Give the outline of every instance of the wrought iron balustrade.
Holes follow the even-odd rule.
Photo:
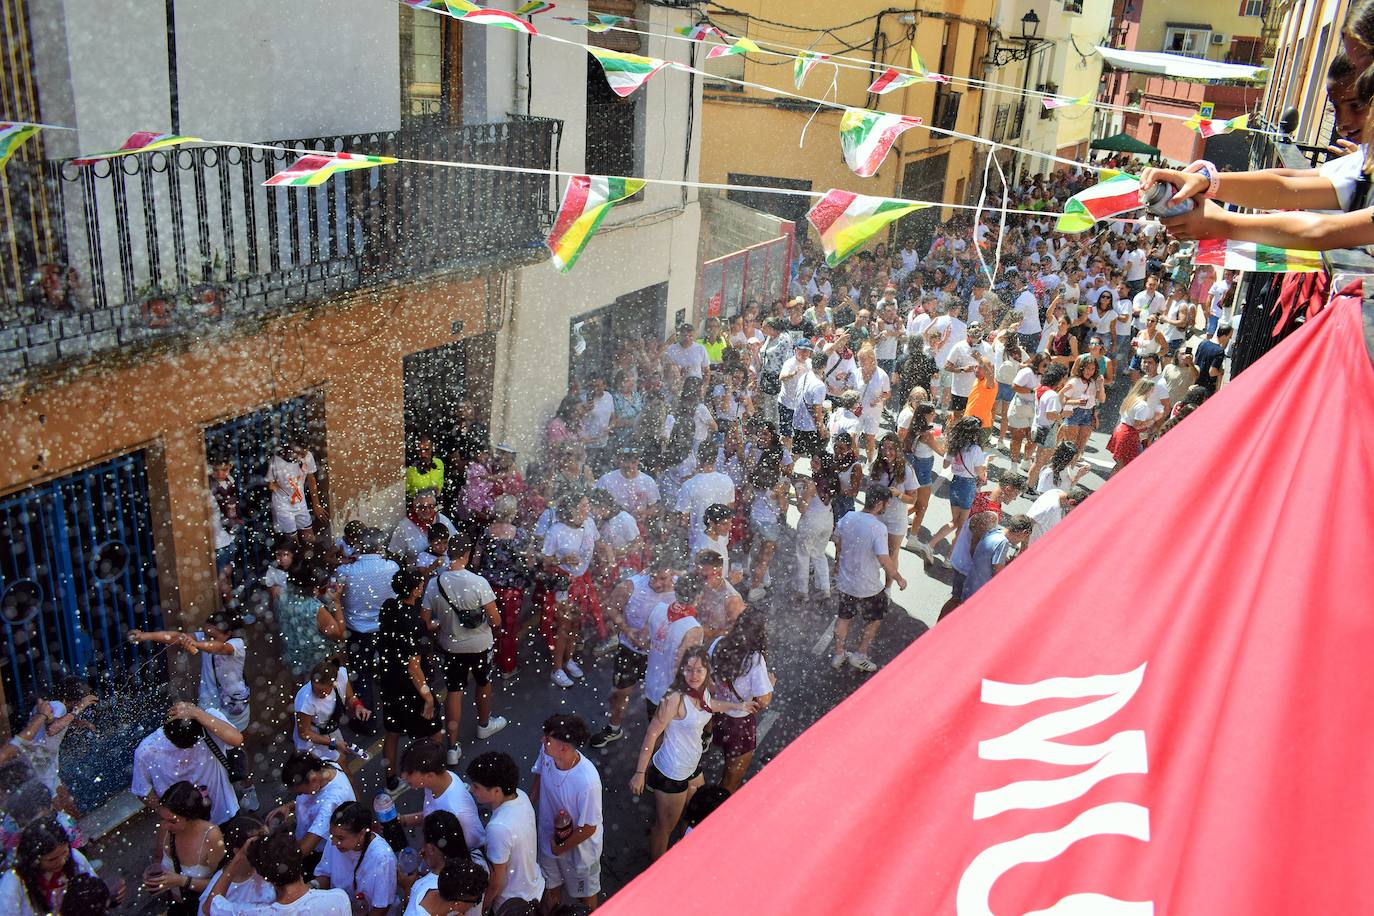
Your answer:
[[[0,378],[162,336],[308,303],[337,293],[448,269],[497,263],[537,248],[555,210],[555,184],[549,176],[405,163],[338,174],[317,187],[264,187],[262,181],[288,167],[302,152],[342,150],[412,159],[551,168],[562,124],[554,119],[518,118],[499,123],[413,128],[369,134],[271,142],[273,149],[227,146],[173,148],[77,165],[70,161],[12,159],[0,187],[10,232],[0,251]]]

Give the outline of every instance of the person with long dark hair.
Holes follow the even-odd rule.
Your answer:
[[[222,895],[228,902],[266,907],[274,902],[275,894],[271,885],[238,853],[250,839],[266,835],[267,831],[262,822],[253,817],[239,814],[219,827],[223,839],[224,853],[219,870],[208,879],[207,889],[216,886],[221,876],[227,873],[227,882]],[[209,892],[202,894],[200,916],[211,916],[211,901]]]
[[[931,538],[932,546],[949,534],[955,535],[950,547],[951,553],[957,544],[959,533],[968,515],[979,487],[987,482],[986,454],[979,444],[981,425],[975,417],[964,417],[947,430],[944,464],[951,469],[952,475],[949,493],[952,520]]]
[[[916,476],[917,487],[914,500],[910,507],[909,531],[906,545],[929,558],[932,552],[929,544],[921,539],[920,534],[932,491],[935,476],[934,463],[936,456],[945,454],[946,446],[942,431],[935,423],[936,406],[926,400],[916,405],[912,410],[907,438],[905,459]]]
[[[144,875],[144,889],[162,898],[168,916],[193,916],[197,910],[199,899],[224,856],[225,846],[221,832],[210,820],[211,809],[208,793],[188,781],[178,781],[161,794],[157,811],[161,828],[166,838],[159,864]]]
[[[79,874],[94,874],[94,869],[81,853],[72,849],[67,834],[55,818],[47,818],[30,823],[21,833],[14,866],[0,877],[0,912],[10,916],[44,916],[54,911],[66,887]]]
[[[707,650],[713,666],[712,691],[714,697],[754,707],[751,711],[740,710],[719,712],[714,715],[711,742],[724,753],[725,765],[720,785],[732,792],[738,788],[753,758],[757,743],[757,714],[771,702],[776,679],[767,666],[768,641],[766,616],[756,606],[746,610],[723,636],[717,638]]]
[[[224,897],[232,870],[247,864],[272,886],[275,897],[269,909],[280,916],[352,916],[353,910],[347,893],[339,889],[314,889],[305,883],[305,857],[289,831],[277,830],[264,837],[251,837],[238,851],[207,894],[213,907],[210,911],[218,916],[259,916],[265,909],[259,904],[234,903],[218,899]]]
[[[320,887],[343,889],[355,903],[353,912],[372,916],[385,916],[395,899],[397,876],[397,858],[390,845],[374,831],[375,820],[371,805],[355,801],[341,804],[330,817],[330,835],[320,862],[315,871],[315,880]]]
[[[379,687],[382,699],[382,715],[385,732],[384,747],[387,790],[394,790],[400,786],[397,770],[401,737],[442,741],[442,723],[436,715],[435,700],[427,681],[422,661],[421,645],[427,635],[419,607],[428,579],[420,571],[400,570],[392,577],[391,586],[396,595],[385,600],[380,608],[378,649],[380,661]]]

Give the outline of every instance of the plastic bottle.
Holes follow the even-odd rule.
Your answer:
[[[420,860],[419,853],[414,848],[407,846],[397,852],[397,860],[399,869],[404,873],[408,875],[413,875],[418,871]]]
[[[360,745],[348,742],[345,746],[347,752],[358,759],[360,761],[365,762],[370,759],[370,755],[368,751]]]
[[[560,810],[555,818],[554,833],[555,839],[560,843],[566,842],[573,832],[573,823],[571,818],[566,810]]]
[[[374,815],[378,826],[377,830],[394,851],[398,852],[408,847],[408,843],[405,831],[398,820],[393,800],[387,792],[380,792],[375,797],[373,803]]]

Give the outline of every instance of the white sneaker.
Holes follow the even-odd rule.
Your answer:
[[[564,688],[569,688],[574,685],[574,681],[562,668],[553,673],[552,678],[554,685]]]
[[[844,666],[848,655],[841,653],[841,654],[833,655],[830,661],[831,669],[838,670]]]
[[[565,664],[563,670],[575,680],[579,680],[583,679],[585,675],[583,671],[576,661],[570,658]]]
[[[849,652],[847,655],[847,660],[851,667],[863,672],[872,672],[878,669],[878,665],[865,655],[855,652]]]
[[[447,763],[450,767],[458,765],[462,754],[461,747],[456,744],[448,749],[447,754]]]
[[[491,715],[486,726],[479,725],[477,729],[477,734],[480,740],[484,740],[504,729],[508,723],[504,717],[496,715]]]

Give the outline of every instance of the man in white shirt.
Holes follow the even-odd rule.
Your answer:
[[[398,766],[399,776],[409,787],[423,790],[422,808],[420,812],[400,816],[399,821],[404,828],[411,829],[419,827],[430,813],[441,810],[450,812],[458,819],[470,849],[476,849],[485,844],[486,833],[475,802],[463,781],[446,766],[446,756],[442,747],[430,741],[415,740],[403,750]]]
[[[705,381],[710,378],[710,359],[705,347],[695,339],[695,329],[691,323],[683,322],[677,327],[677,339],[664,349],[664,358],[675,366],[681,376],[701,378]]]
[[[831,667],[837,670],[846,663],[863,672],[873,672],[878,667],[867,654],[889,605],[885,581],[897,583],[900,589],[905,590],[906,583],[889,551],[887,528],[881,517],[892,495],[887,487],[872,483],[864,492],[864,509],[849,512],[837,524],[832,538],[836,546],[837,574],[835,582],[839,597]],[[851,620],[858,614],[866,623],[856,652],[845,652],[845,644]]]
[[[961,318],[962,303],[953,300],[944,307],[946,312],[932,322],[931,329],[941,333],[941,340],[935,354],[935,362],[939,371],[938,382],[942,402],[940,406],[948,407],[952,377],[944,368],[953,349],[966,336],[967,326]]]
[[[544,539],[542,553],[546,572],[566,578],[568,584],[554,594],[557,629],[553,650],[554,672],[551,679],[556,686],[566,688],[584,677],[583,671],[572,656],[573,636],[577,624],[584,615],[591,616],[602,626],[599,605],[590,579],[589,570],[599,536],[598,528],[590,515],[590,505],[587,497],[574,493],[562,497],[555,506],[556,521],[550,526]]]
[[[1018,273],[1011,276],[1011,288],[1015,296],[1012,307],[1022,318],[1017,330],[1018,336],[1024,352],[1028,354],[1038,352],[1042,327],[1037,298],[1022,276]]]
[[[242,746],[243,736],[216,710],[204,710],[190,703],[180,702],[173,705],[166,723],[143,739],[135,749],[130,790],[148,809],[156,811],[161,794],[178,781],[188,781],[204,789],[211,805],[211,821],[221,824],[238,813],[239,806],[227,769],[226,748]]]
[[[972,292],[967,313],[967,319],[970,324],[983,323],[982,311],[989,288],[987,277],[981,273],[974,279]],[[913,333],[908,328],[908,335]]]
[[[715,469],[719,451],[714,443],[707,442],[698,447],[697,454],[697,473],[687,480],[680,489],[675,507],[676,511],[686,516],[684,520],[690,538],[704,533],[703,520],[707,507],[718,504],[733,506],[735,498],[735,485],[729,476]]]
[[[955,344],[942,368],[951,377],[950,394],[950,417],[946,422],[950,424],[962,417],[967,405],[967,400],[976,383],[976,373],[979,363],[974,353],[980,354],[990,363],[993,357],[992,347],[983,341],[985,330],[981,324],[971,324],[966,329],[965,339]]]
[[[437,509],[437,493],[434,489],[426,488],[418,491],[410,498],[407,515],[398,524],[387,546],[390,553],[397,556],[408,553],[414,556],[428,550],[430,527],[437,523],[447,528],[451,536],[457,535],[457,528],[451,520]]]
[[[1137,237],[1132,244],[1130,250],[1125,253],[1122,260],[1126,283],[1132,296],[1137,294],[1144,288],[1147,269],[1147,256],[1144,239]]]
[[[1161,356],[1154,354],[1141,357],[1141,367],[1142,375],[1154,384],[1147,401],[1154,414],[1154,424],[1147,430],[1141,430],[1142,440],[1153,441],[1167,419],[1172,405],[1169,394],[1169,388],[1162,374]]]
[[[794,455],[812,458],[818,457],[824,450],[824,438],[820,431],[825,428],[823,408],[827,393],[826,385],[815,373],[808,364],[799,389],[798,402],[792,417],[793,439],[791,450]]]
[[[621,449],[619,457],[619,469],[608,472],[596,481],[596,487],[610,492],[620,507],[631,514],[642,529],[660,499],[659,489],[653,477],[639,470],[639,450],[632,448]]]
[[[1070,490],[1052,489],[1040,495],[1026,513],[1034,523],[1028,544],[1032,545],[1062,520],[1069,511],[1081,503],[1090,495],[1090,491],[1080,485],[1074,485]]]
[[[317,467],[312,453],[289,439],[271,459],[266,477],[271,494],[271,509],[276,530],[283,534],[297,536],[308,543],[314,540],[311,507],[315,509],[317,515],[323,515],[320,509],[315,475]]]
[[[811,373],[811,363],[814,347],[810,340],[803,338],[794,344],[792,354],[784,363],[779,374],[779,379],[781,387],[777,397],[779,430],[780,437],[786,447],[791,448],[793,433],[793,420],[804,378]]]
[[[533,770],[532,798],[538,821],[538,863],[545,881],[544,905],[547,912],[561,904],[565,893],[590,909],[596,908],[600,887],[600,861],[604,839],[602,807],[602,784],[596,766],[578,750],[589,740],[589,728],[579,716],[557,713],[543,722],[543,739]]]
[[[538,831],[534,809],[528,796],[518,788],[519,768],[509,754],[491,751],[478,756],[467,768],[469,790],[478,804],[491,810],[492,815],[486,826],[486,857],[490,866],[488,884],[481,912],[498,911],[507,900],[516,899],[536,907],[544,894],[545,881],[538,865]]]
[[[1206,330],[1206,336],[1210,338],[1215,335],[1218,324],[1226,312],[1228,301],[1228,295],[1231,289],[1231,281],[1234,276],[1233,272],[1228,270],[1223,272],[1209,288],[1208,292],[1209,308]]]
[[[904,270],[909,273],[919,265],[920,257],[914,246],[914,242],[910,236],[907,237],[898,253]]]
[[[611,424],[615,412],[613,396],[606,390],[606,379],[600,375],[594,375],[588,381],[588,392],[586,396],[587,413],[584,417],[581,431],[584,438],[587,452],[587,463],[595,473],[604,470],[605,453]]]
[[[332,579],[340,594],[340,600],[347,629],[348,668],[355,676],[354,687],[366,707],[376,709],[374,685],[377,674],[377,650],[380,608],[384,601],[395,596],[391,587],[392,577],[401,570],[398,564],[382,556],[381,534],[374,529],[365,532],[361,554],[354,562],[339,566]],[[433,491],[425,490],[415,494],[416,505],[425,504],[431,514],[435,513]],[[428,538],[426,534],[425,545],[427,550]],[[412,510],[414,515],[421,510]]]

